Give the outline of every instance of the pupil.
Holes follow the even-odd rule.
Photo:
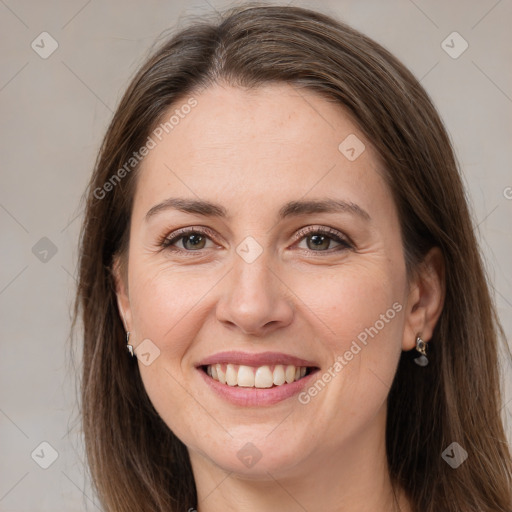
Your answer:
[[[313,242],[314,246],[318,248],[319,247],[321,247],[321,244],[327,240],[327,244],[328,246],[329,239],[327,238],[323,235],[313,235],[310,237]]]
[[[192,246],[197,247],[201,242],[203,237],[199,234],[190,234],[186,239],[185,243],[191,242]]]

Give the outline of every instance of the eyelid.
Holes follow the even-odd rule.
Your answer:
[[[207,235],[211,239],[215,239],[217,236],[217,234],[209,228],[202,226],[187,226],[187,227],[178,229],[166,235],[159,240],[159,245],[162,249],[166,249],[174,243],[182,238],[186,235],[190,234],[195,233],[203,235]],[[198,251],[192,251],[178,250],[181,252],[189,252],[187,253],[200,252]]]
[[[299,241],[303,238],[310,234],[317,234],[326,235],[342,245],[344,244],[347,249],[354,249],[355,245],[352,240],[348,236],[341,232],[333,228],[323,226],[319,225],[311,225],[313,226],[308,226],[299,230],[295,236],[296,240]],[[332,251],[312,251],[310,252],[329,253]]]

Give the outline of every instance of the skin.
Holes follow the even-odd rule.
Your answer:
[[[412,350],[418,333],[428,342],[443,304],[443,266],[440,251],[433,249],[412,279],[407,280],[398,216],[376,152],[344,110],[315,94],[286,84],[273,84],[251,90],[216,84],[193,95],[199,104],[151,151],[142,163],[133,206],[126,275],[119,260],[116,266],[118,303],[134,346],[149,338],[161,353],[149,366],[138,362],[145,389],[160,416],[189,449],[198,495],[198,512],[279,510],[370,511],[395,511],[386,459],[385,434],[387,397],[402,350]],[[316,362],[324,373],[365,328],[372,326],[396,302],[403,307],[308,404],[299,403],[297,396],[266,407],[239,407],[224,400],[209,390],[195,366],[201,359],[226,349],[250,352],[279,351]],[[312,213],[277,221],[277,211],[289,200],[337,198],[356,204],[370,215],[369,221],[353,213]],[[169,197],[198,198],[222,204],[229,212],[226,220],[168,209],[146,218],[147,211]],[[214,232],[197,249],[183,237],[174,243],[175,252],[159,243],[179,228],[202,226]],[[312,241],[314,229],[307,236],[295,237],[299,229],[307,227],[329,227],[352,240],[355,247],[348,249],[333,239],[316,248]],[[349,161],[337,148],[349,134],[355,134],[367,149],[354,161]],[[248,235],[256,239],[264,252],[249,264],[235,250]],[[262,459],[248,469],[236,455],[248,441],[257,447]],[[412,510],[402,492],[398,496],[401,511]]]

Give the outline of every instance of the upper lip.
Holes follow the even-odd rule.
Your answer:
[[[297,367],[317,367],[318,365],[314,362],[284,353],[274,352],[250,353],[238,351],[224,351],[212,355],[200,361],[197,366],[206,366],[216,364],[233,364],[250,366],[279,365],[293,365]]]

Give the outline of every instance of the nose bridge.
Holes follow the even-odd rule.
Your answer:
[[[233,291],[234,295],[238,295],[240,300],[251,301],[258,298],[267,301],[273,301],[273,295],[272,276],[275,280],[275,276],[272,270],[272,261],[270,261],[269,250],[263,250],[261,254],[254,258],[252,253],[255,249],[251,248],[244,254],[243,251],[243,244],[237,250],[237,255],[234,259],[233,277],[234,277]],[[249,256],[248,260],[244,256]]]
[[[272,260],[272,251],[264,247],[248,236],[236,249],[233,260],[233,268],[229,282],[218,308],[217,314],[219,321],[235,325],[246,333],[260,334],[272,327],[286,326],[291,320],[293,313],[292,307],[287,298],[284,286],[275,274],[275,266]]]

